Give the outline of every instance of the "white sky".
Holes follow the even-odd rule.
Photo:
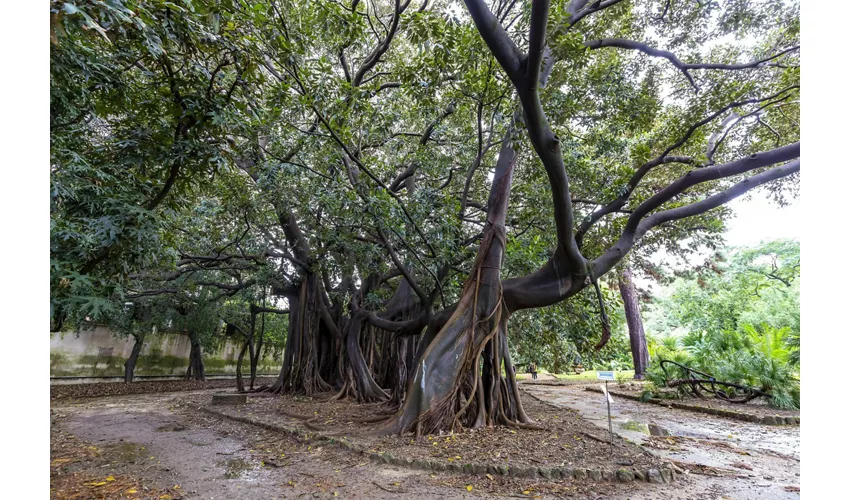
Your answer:
[[[752,246],[764,241],[781,238],[799,239],[802,216],[799,199],[793,201],[790,205],[781,208],[770,202],[761,194],[756,192],[750,200],[736,199],[728,204],[734,210],[736,217],[728,222],[725,237],[728,245],[735,246]]]
[[[763,242],[781,238],[800,239],[802,215],[799,199],[793,199],[788,206],[780,207],[767,199],[764,193],[757,191],[749,199],[739,198],[731,201],[727,206],[733,210],[735,216],[727,222],[727,229],[723,236],[727,246],[753,246]],[[669,269],[683,269],[683,265],[675,259],[670,259],[663,250],[652,256],[652,261]],[[704,249],[689,258],[687,266],[694,266],[702,264],[711,252]],[[639,287],[652,290],[658,290],[655,282],[636,275],[635,282]]]

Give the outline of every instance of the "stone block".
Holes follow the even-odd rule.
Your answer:
[[[616,477],[618,481],[623,482],[630,482],[634,481],[635,477],[634,472],[628,469],[619,469],[616,473]]]
[[[663,483],[663,479],[660,470],[654,468],[648,470],[646,476],[649,483],[659,484]]]
[[[418,460],[414,460],[412,464],[412,468],[416,470],[430,470],[431,468],[430,463],[426,461],[416,459]]]

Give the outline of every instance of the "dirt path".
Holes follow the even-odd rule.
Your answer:
[[[412,499],[418,500],[509,497],[626,500],[697,500],[782,498],[799,499],[799,494],[785,491],[785,487],[799,484],[799,432],[798,428],[765,427],[616,399],[613,408],[617,433],[651,448],[657,454],[683,463],[709,465],[729,472],[724,478],[690,474],[674,485],[654,485],[643,483],[560,483],[547,486],[533,480],[455,476],[376,464],[343,450],[305,443],[258,428],[212,417],[199,411],[199,406],[208,402],[212,391],[131,395],[52,403],[52,441],[56,432],[70,433],[87,455],[84,460],[51,465],[53,488],[76,480],[78,496],[53,493],[52,498],[264,499],[283,498]],[[601,396],[576,387],[526,386],[524,390],[551,403],[579,410],[585,418],[608,430]],[[123,491],[134,491],[133,495],[97,494],[111,485],[130,484]],[[668,431],[670,436],[651,436]]]
[[[84,403],[54,404],[52,415],[58,427],[103,450],[107,464],[94,464],[100,476],[134,475],[150,489],[162,490],[171,487],[172,498],[226,499],[319,498],[382,499],[409,498],[471,498],[475,496],[458,487],[442,486],[434,483],[427,473],[386,466],[381,467],[351,456],[341,456],[333,451],[302,444],[281,436],[268,436],[268,432],[240,424],[224,422],[196,413],[185,406],[186,397],[204,392],[121,396],[89,400]]]
[[[614,432],[622,437],[644,445],[658,455],[688,465],[692,472],[716,473],[719,468],[722,477],[690,474],[684,484],[662,497],[668,499],[707,499],[730,498],[737,500],[762,499],[798,499],[800,463],[799,449],[800,439],[799,427],[787,426],[775,427],[735,421],[712,416],[637,402],[614,397],[614,403],[611,407]],[[608,426],[605,402],[601,394],[585,391],[582,387],[530,385],[523,385],[527,392],[553,404],[578,410],[584,418],[607,430]],[[632,500],[656,497],[633,495]]]
[[[199,411],[199,406],[208,402],[214,391],[207,391],[113,396],[82,400],[54,401],[51,410],[51,440],[62,443],[51,447],[51,478],[52,498],[63,499],[115,498],[198,499],[208,500],[237,498],[241,500],[285,498],[406,499],[424,500],[511,497],[550,499],[567,497],[576,499],[625,498],[636,491],[660,495],[671,485],[607,483],[564,483],[542,485],[540,480],[442,474],[376,464],[341,449],[306,443],[259,428],[214,417]],[[85,453],[82,460],[55,459],[75,443]],[[126,486],[109,494],[102,493],[119,483]]]

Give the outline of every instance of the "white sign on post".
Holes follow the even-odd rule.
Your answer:
[[[604,395],[605,395],[609,403],[613,403],[614,402],[607,389],[606,385],[600,384],[600,386]]]
[[[597,371],[597,379],[605,381],[605,383],[600,385],[602,391],[606,398],[607,414],[608,413],[610,441],[611,445],[609,455],[613,454],[613,430],[612,426],[610,406],[613,401],[607,390],[607,385],[608,381],[615,381],[614,371]]]

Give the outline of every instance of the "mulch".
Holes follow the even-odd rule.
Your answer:
[[[129,383],[120,382],[52,385],[50,389],[50,396],[51,400],[136,394],[183,391],[222,388],[235,389],[235,379],[214,379],[216,380],[200,381],[169,380],[159,381],[140,381]],[[275,378],[257,378],[255,386],[274,383]]]
[[[350,401],[330,401],[325,398],[315,398],[286,396],[270,398],[249,398],[247,405],[232,408],[216,407],[217,411],[223,411],[262,422],[291,428],[298,427],[309,432],[333,433],[375,453],[385,453],[406,458],[464,464],[503,464],[513,467],[571,467],[616,469],[622,465],[645,469],[657,465],[658,461],[636,445],[615,437],[613,455],[609,457],[610,451],[609,437],[605,430],[581,418],[577,412],[550,406],[524,394],[522,398],[527,414],[547,430],[512,429],[502,426],[448,434],[424,436],[418,440],[409,435],[402,437],[392,435],[380,437],[368,434],[381,424],[360,423],[365,420],[383,415],[389,416],[392,410],[382,403],[360,404]],[[315,419],[305,425],[307,418]]]

